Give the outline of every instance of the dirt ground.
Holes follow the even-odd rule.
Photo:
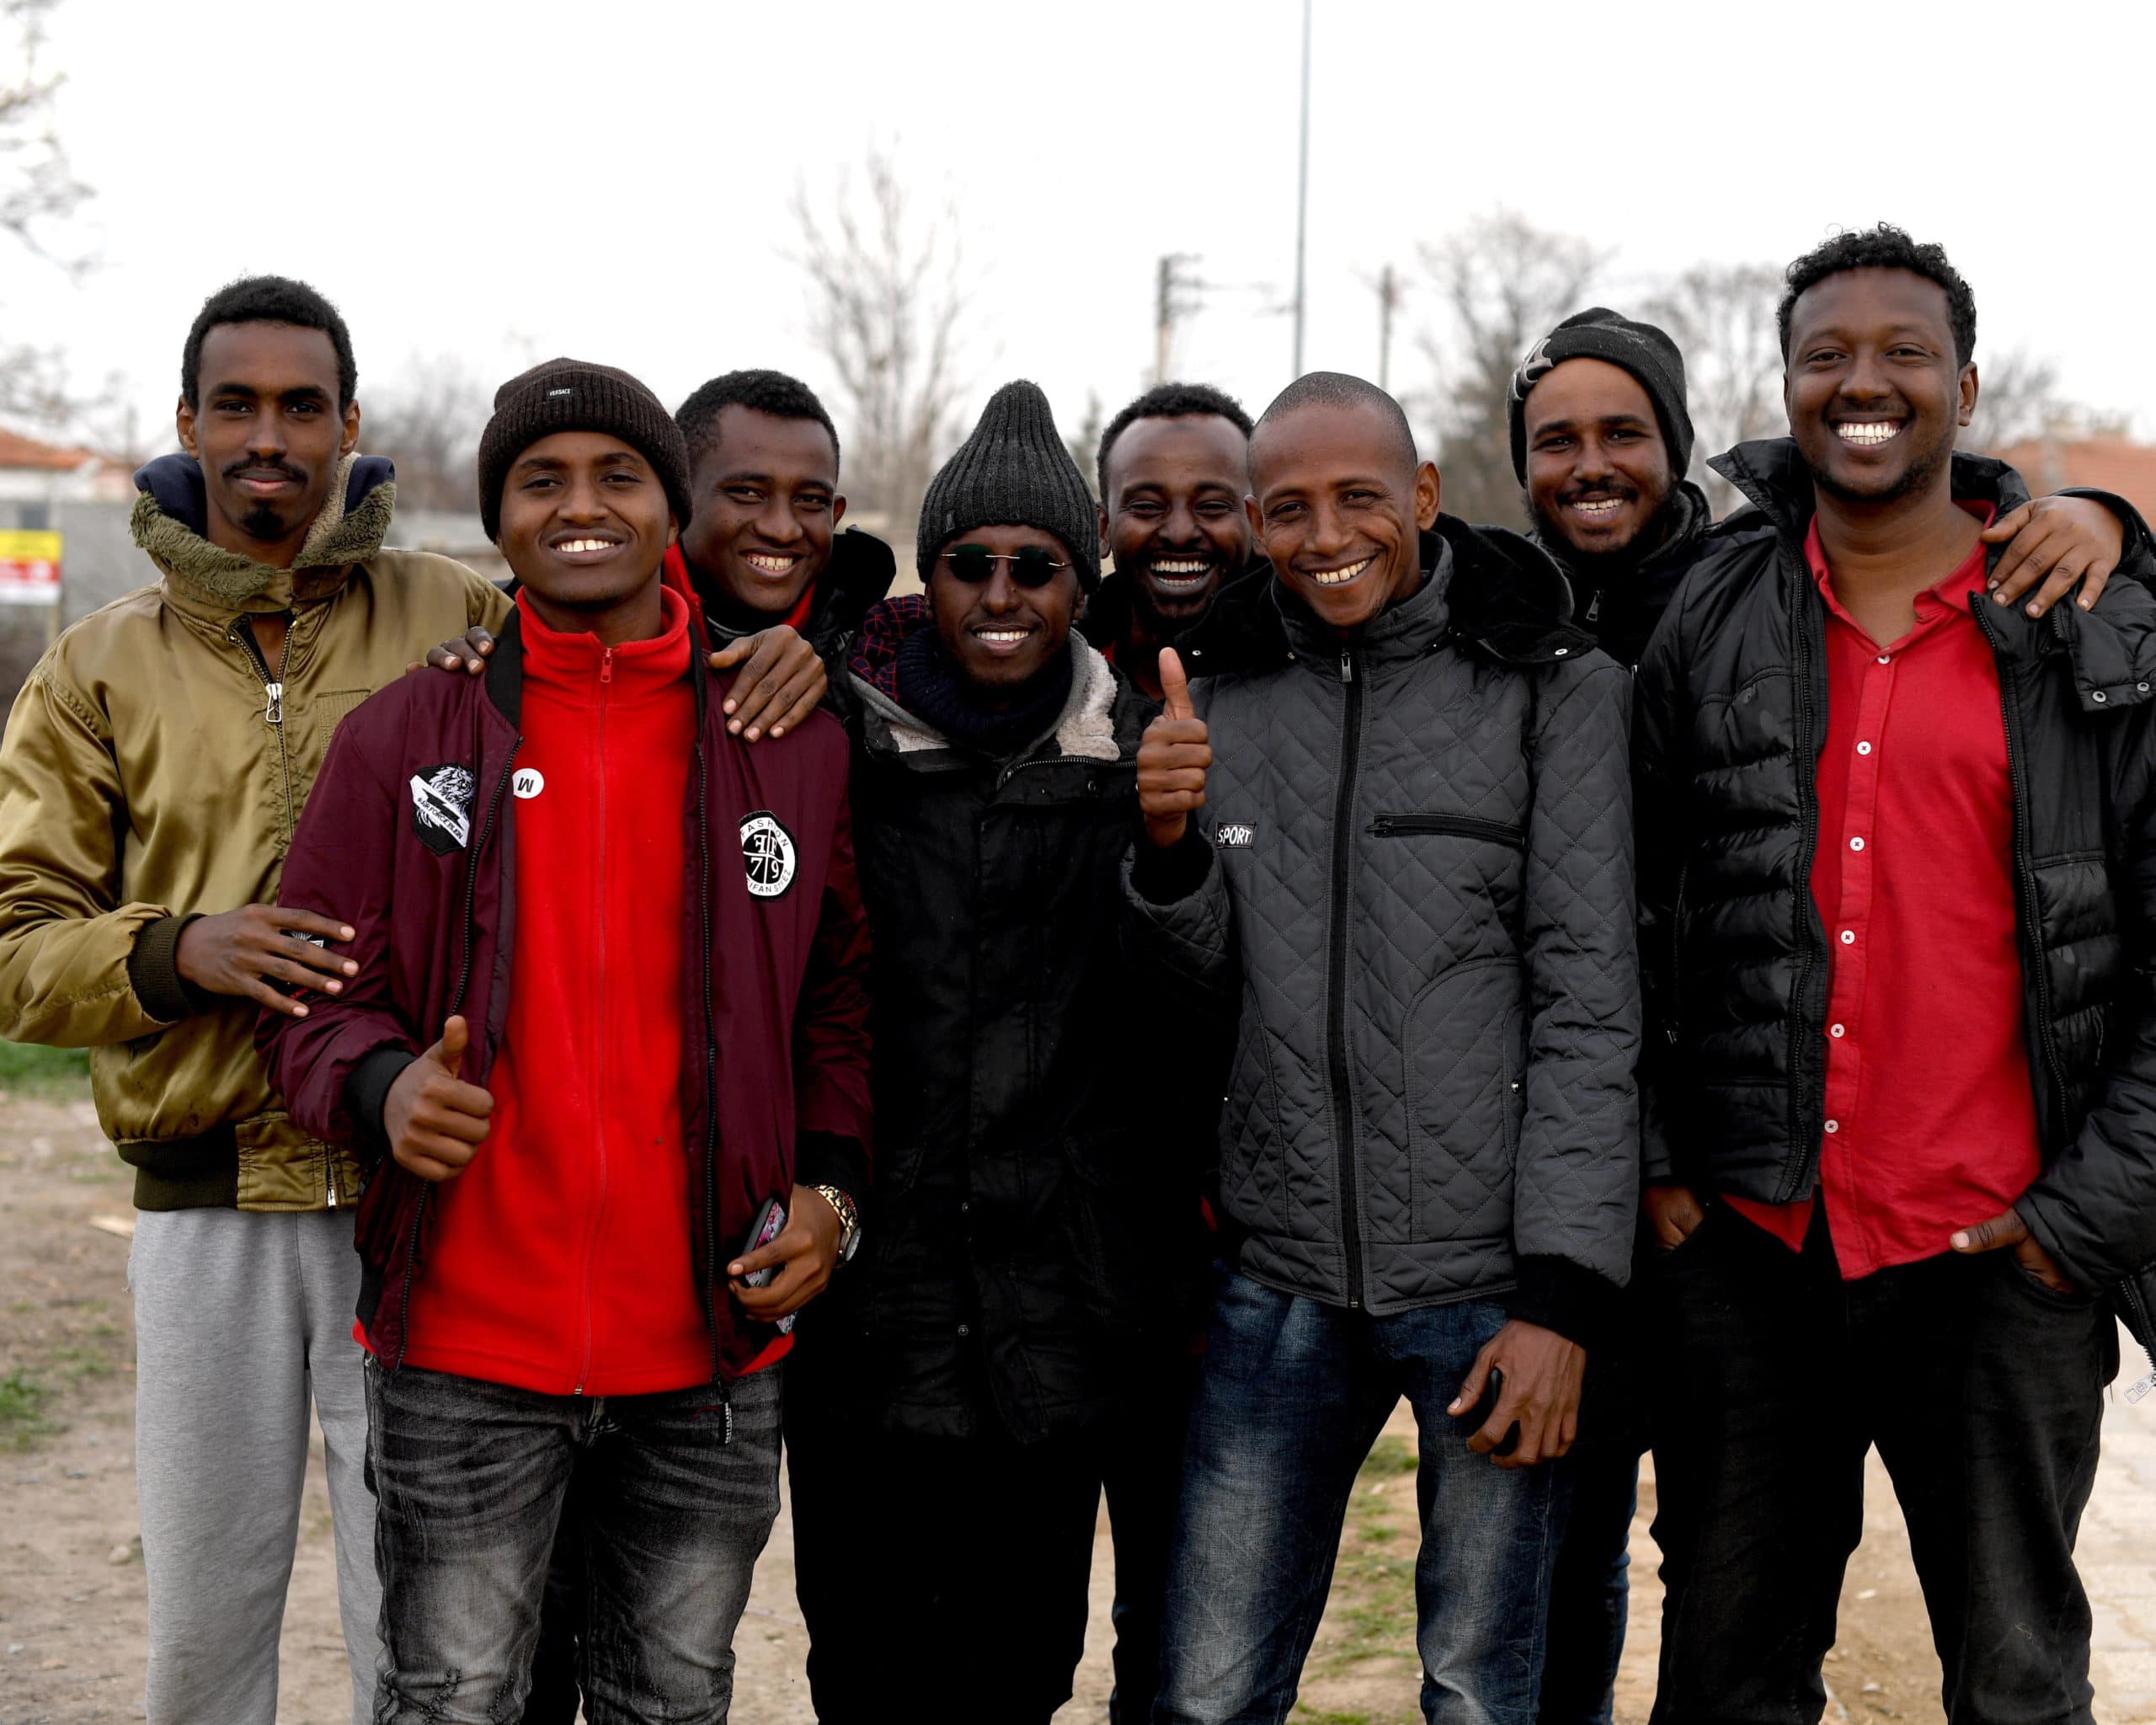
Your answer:
[[[141,1717],[146,1604],[134,1500],[131,1318],[125,1279],[130,1184],[83,1102],[0,1096],[0,1725],[79,1725]],[[1413,1725],[1418,1681],[1412,1648],[1413,1433],[1403,1410],[1364,1471],[1343,1544],[1339,1578],[1294,1717],[1302,1725]],[[2133,1407],[2116,1394],[2107,1414],[2104,1464],[2080,1547],[2096,1611],[2097,1717],[2110,1725],[2156,1722],[2156,1568],[2144,1540],[2156,1520],[2156,1397]],[[1864,1543],[1852,1562],[1842,1609],[1842,1642],[1831,1658],[1829,1720],[1855,1724],[1938,1717],[1938,1672],[1897,1511],[1875,1460]],[[281,1649],[280,1725],[343,1725],[350,1701],[335,1607],[328,1515],[318,1457],[311,1473]],[[801,1674],[806,1638],[792,1595],[789,1526],[782,1514],[738,1637],[737,1717],[747,1725],[792,1725],[813,1719]],[[1652,1696],[1659,1593],[1646,1527],[1653,1502],[1650,1477],[1634,1535],[1634,1621],[1617,1696],[1620,1721],[1643,1725]],[[1108,1685],[1107,1523],[1085,1659],[1059,1725],[1104,1721]],[[2139,1375],[2131,1355],[2122,1382]]]

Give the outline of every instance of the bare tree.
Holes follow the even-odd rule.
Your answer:
[[[1686,270],[1647,302],[1643,313],[1672,335],[1684,360],[1689,411],[1696,431],[1691,477],[1702,485],[1717,516],[1737,505],[1739,494],[1705,465],[1708,458],[1748,440],[1780,435],[1787,427],[1781,395],[1783,368],[1776,314],[1785,276],[1780,268],[1767,264],[1724,265],[1701,264]]]
[[[1508,400],[1512,375],[1529,350],[1559,319],[1579,309],[1606,259],[1582,239],[1538,228],[1515,213],[1501,210],[1421,250],[1449,325],[1441,334],[1425,333],[1420,344],[1436,375],[1437,387],[1424,403],[1435,410],[1445,510],[1466,519],[1524,527],[1527,518],[1510,462]]]
[[[1978,357],[1978,403],[1971,425],[1961,432],[1957,446],[1974,452],[1997,453],[2017,444],[2047,436],[2077,434],[2086,411],[2067,402],[2060,390],[2057,366],[2052,360],[2018,348],[2005,350],[1991,358]]]
[[[71,276],[88,268],[88,259],[63,252],[60,243],[68,219],[92,192],[74,177],[51,123],[52,99],[64,80],[58,75],[40,73],[37,59],[45,39],[44,21],[56,0],[0,0],[0,235],[24,253]],[[55,426],[75,418],[82,404],[71,398],[61,356],[53,346],[0,339],[0,414]]]
[[[949,204],[926,219],[915,209],[890,151],[871,146],[858,179],[844,174],[829,199],[812,200],[805,186],[797,186],[793,206],[802,247],[798,259],[810,284],[809,333],[839,381],[850,421],[848,493],[860,503],[885,513],[892,531],[905,537],[918,516],[920,501],[953,431],[958,403],[958,324],[967,301],[962,290],[957,212]]]
[[[1066,436],[1066,444],[1090,491],[1095,488],[1101,436],[1105,428],[1105,414],[1102,401],[1097,391],[1089,391],[1085,411],[1075,429]]]
[[[476,476],[477,450],[489,413],[490,393],[463,361],[445,354],[426,360],[415,356],[387,387],[362,393],[361,446],[367,453],[386,456],[396,462],[398,505],[404,509],[477,512],[478,506]]]

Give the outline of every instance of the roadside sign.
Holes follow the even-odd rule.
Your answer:
[[[41,605],[57,607],[61,596],[62,535],[57,531],[27,530],[0,530],[0,605]]]

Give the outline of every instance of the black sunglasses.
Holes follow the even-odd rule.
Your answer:
[[[1070,564],[1057,558],[1046,547],[1029,546],[1011,553],[995,553],[984,545],[960,544],[943,551],[940,557],[958,579],[970,585],[985,585],[992,577],[996,563],[1009,562],[1012,579],[1019,587],[1030,590],[1045,586]]]

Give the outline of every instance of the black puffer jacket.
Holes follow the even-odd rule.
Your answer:
[[[1678,488],[1668,537],[1619,579],[1599,579],[1568,560],[1566,545],[1536,534],[1535,540],[1568,573],[1573,589],[1574,619],[1611,658],[1629,667],[1636,665],[1667,608],[1700,553],[1714,517],[1705,493],[1685,480]]]
[[[1808,888],[1817,840],[1816,766],[1827,723],[1824,607],[1801,549],[1814,509],[1810,478],[1790,441],[1744,444],[1714,463],[1758,508],[1716,527],[1641,666],[1635,703],[1641,942],[1650,1012],[1645,1075],[1647,1176],[1777,1204],[1813,1190],[1822,1141],[1829,948]],[[2016,1207],[2043,1246],[2082,1286],[2106,1288],[2144,1343],[2156,1295],[2156,608],[2147,529],[2134,517],[2121,573],[2091,612],[2062,605],[2037,622],[2015,609],[1972,601],[2000,671],[2013,794],[2027,1048],[2047,1169]],[[1997,461],[1956,456],[1955,494],[2010,510],[2027,499],[2019,475]]]
[[[1192,1290],[1204,1262],[1198,1182],[1209,1144],[1191,1111],[1218,1103],[1178,1050],[1201,1044],[1191,1023],[1169,1029],[1139,993],[1117,937],[1122,861],[1136,821],[1135,752],[1153,708],[1081,642],[1063,717],[1050,734],[1007,761],[956,746],[876,686],[904,632],[929,626],[919,600],[899,600],[877,615],[845,681],[842,702],[855,742],[851,793],[857,866],[872,932],[873,1094],[880,1100],[876,1166],[861,1252],[803,1316],[787,1390],[895,1430],[963,1437],[1001,1425],[1023,1441],[1057,1434],[1105,1412],[1150,1362],[1186,1345]]]

